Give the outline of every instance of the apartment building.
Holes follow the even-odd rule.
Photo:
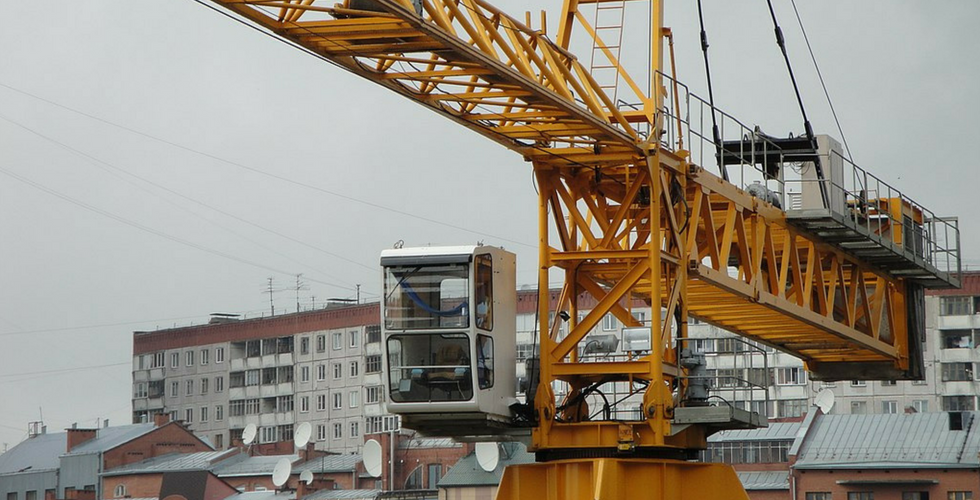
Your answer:
[[[154,414],[165,413],[222,449],[240,441],[248,423],[258,427],[257,443],[291,441],[297,425],[310,421],[315,449],[343,453],[358,453],[363,442],[363,434],[397,429],[398,420],[382,411],[380,310],[376,304],[337,306],[326,309],[263,318],[240,319],[218,314],[206,325],[134,333],[133,376],[133,422],[151,421]]]

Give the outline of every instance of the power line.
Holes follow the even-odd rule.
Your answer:
[[[298,181],[230,160],[140,131],[67,106],[0,82],[0,86],[7,89],[119,129],[207,158],[290,184],[374,208],[469,233],[536,249],[536,245],[478,231],[465,227],[418,215],[347,195],[310,184]],[[276,40],[279,39],[229,15],[205,5],[205,6],[242,24],[267,35]],[[288,45],[293,46],[283,40],[279,40]]]
[[[28,127],[7,117],[0,115],[0,118],[26,131],[82,157],[111,175],[116,175],[98,165],[103,166],[142,181],[164,191],[199,205],[257,228],[322,252],[328,255],[365,268],[371,270],[375,268],[326,250],[306,243],[255,223],[180,193],[167,187],[104,161]],[[235,235],[253,244],[261,247],[296,263],[314,270],[330,278],[340,280],[338,277],[292,258],[267,245],[261,243],[206,218],[197,213],[185,208],[158,194],[120,178],[122,180],[144,191],[154,195],[171,205],[187,212]]]
[[[98,369],[131,365],[131,362],[116,363],[99,365],[93,365],[59,369],[20,373],[4,374],[0,374],[0,379],[5,379],[13,377],[27,377],[25,378],[18,378],[14,380],[0,380],[0,383],[19,382],[40,376],[65,374]]]
[[[258,268],[284,275],[294,275],[295,273],[285,271],[266,265],[235,256],[188,240],[183,239],[107,211],[81,201],[22,176],[0,167],[0,173],[75,205],[127,225],[177,243],[193,248],[227,259]],[[352,288],[334,283],[326,282],[309,278],[310,281],[347,290]],[[0,115],[0,119],[7,119]]]

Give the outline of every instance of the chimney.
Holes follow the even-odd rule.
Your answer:
[[[97,429],[78,429],[77,427],[73,427],[67,430],[67,448],[66,453],[70,453],[74,448],[96,437],[97,433]]]
[[[165,413],[158,413],[153,415],[154,427],[161,427],[165,425],[170,422],[169,414]]]

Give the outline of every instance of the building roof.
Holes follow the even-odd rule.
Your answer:
[[[926,290],[926,295],[947,296],[965,296],[980,295],[980,271],[963,271],[961,277],[961,288],[953,289],[934,289]]]
[[[214,474],[220,477],[271,475],[277,463],[284,458],[288,459],[291,464],[299,460],[299,456],[295,453],[290,455],[249,456],[240,460],[236,460],[216,463],[211,470]]]
[[[722,431],[712,435],[708,439],[709,443],[719,442],[742,441],[752,441],[791,440],[795,439],[802,425],[802,422],[769,422],[768,427],[753,429],[744,429]]]
[[[795,468],[810,469],[851,467],[872,468],[929,468],[980,467],[977,451],[980,447],[980,423],[973,412],[964,413],[964,430],[950,430],[949,412],[927,413],[856,415],[822,415],[814,420],[800,449]]]
[[[357,464],[363,460],[360,454],[342,454],[340,455],[325,455],[321,457],[312,458],[306,462],[294,466],[292,473],[297,474],[309,469],[312,473],[326,472],[351,472],[356,470]]]
[[[744,472],[736,472],[739,479],[746,490],[789,490],[789,471],[776,471]]]
[[[68,455],[79,455],[97,453],[106,451],[128,442],[150,432],[156,428],[153,423],[144,423],[121,426],[98,428],[96,437],[74,447]]]
[[[200,470],[209,469],[219,459],[231,456],[239,452],[236,448],[231,450],[190,453],[171,453],[114,468],[104,472],[102,476],[110,476],[136,474],[159,473],[173,471]],[[234,457],[227,460],[237,461]]]
[[[290,491],[284,492],[279,492],[275,490],[264,490],[262,491],[239,492],[224,499],[225,500],[291,500],[295,499],[295,492]]]
[[[361,490],[357,489],[347,490],[334,490],[327,489],[320,490],[304,497],[302,500],[375,500],[382,490]]]
[[[398,444],[398,449],[405,449],[448,448],[457,448],[462,447],[462,444],[451,438],[446,437],[442,438],[435,438],[414,436],[410,439],[401,440]]]
[[[58,469],[60,464],[59,457],[66,450],[67,442],[67,432],[48,434],[40,434],[23,441],[7,451],[0,455],[0,474],[12,474],[22,472],[34,472]]]
[[[494,486],[499,485],[505,466],[532,463],[536,460],[534,454],[527,451],[525,446],[520,443],[502,443],[499,463],[495,470],[491,472],[484,471],[477,462],[475,452],[470,453],[461,459],[438,481],[438,488],[472,486]]]

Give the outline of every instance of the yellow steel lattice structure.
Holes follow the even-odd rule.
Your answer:
[[[555,38],[510,16],[482,0],[348,0],[343,4],[306,0],[214,0],[276,34],[348,70],[411,99],[519,153],[532,164],[539,186],[540,286],[547,287],[550,269],[557,267],[566,275],[558,307],[570,317],[567,336],[560,336],[557,322],[550,324],[547,294],[541,294],[541,382],[535,402],[539,424],[532,431],[534,450],[692,449],[704,446],[705,430],[694,426],[678,433],[670,427],[675,404],[671,392],[681,374],[675,337],[685,337],[688,315],[799,356],[814,372],[833,379],[837,370],[852,378],[876,376],[901,379],[913,371],[906,282],[788,223],[786,213],[693,164],[681,141],[663,142],[666,121],[678,119],[665,113],[664,41],[671,33],[662,26],[662,1],[649,0],[649,88],[643,88],[627,73],[580,9],[613,0],[565,1]],[[638,465],[617,459],[596,459],[519,469],[505,477],[500,498],[537,496],[543,480],[548,498],[616,498],[623,495],[614,486],[625,470],[644,470],[660,480],[659,495],[674,495],[668,477],[719,478],[717,488],[728,488],[732,471],[650,461]],[[641,420],[596,422],[562,413],[551,390],[553,380],[567,381],[573,394],[594,383],[611,380],[648,380]],[[613,314],[626,326],[648,326],[654,339],[651,354],[620,362],[592,363],[578,360],[579,344],[606,314]],[[604,54],[637,105],[622,111],[568,48],[576,29]],[[666,312],[641,325],[626,306],[636,299]],[[579,320],[577,300],[586,293],[599,303]],[[582,480],[594,488],[570,488]],[[699,497],[720,496],[703,490]],[[740,491],[724,497],[745,498]]]

